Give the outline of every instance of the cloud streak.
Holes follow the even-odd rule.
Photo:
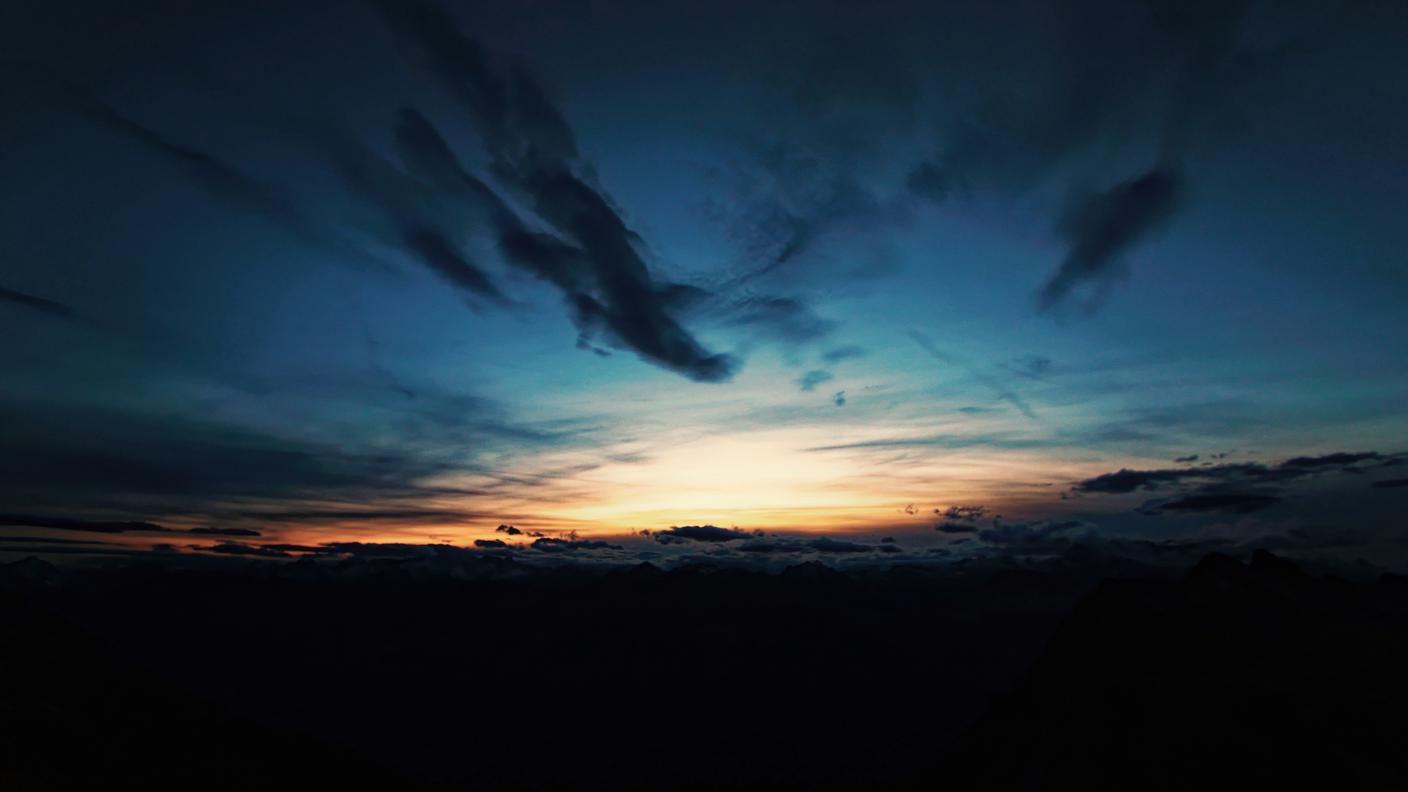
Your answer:
[[[1156,168],[1137,177],[1086,197],[1070,210],[1061,227],[1061,233],[1070,241],[1070,249],[1059,268],[1039,291],[1038,304],[1041,310],[1050,310],[1062,302],[1081,284],[1106,282],[1115,271],[1122,255],[1170,218],[1175,211],[1181,190],[1181,176],[1173,169]]]
[[[960,367],[972,378],[992,391],[997,398],[1009,403],[1029,419],[1036,420],[1037,416],[1027,403],[1012,390],[974,366],[941,350],[931,339],[919,331],[911,330],[908,334],[923,350],[936,360],[946,364]]]
[[[74,317],[74,313],[68,305],[55,301],[0,286],[0,301],[20,306],[55,318],[70,319]]]
[[[710,352],[673,317],[637,248],[637,237],[600,191],[581,175],[591,169],[579,156],[575,136],[560,110],[521,65],[500,63],[476,41],[461,31],[456,20],[433,3],[381,3],[379,7],[392,28],[415,46],[429,71],[453,94],[472,119],[491,162],[492,176],[523,197],[534,213],[554,230],[552,236],[528,232],[504,211],[492,211],[502,248],[510,261],[561,288],[572,317],[583,334],[603,333],[608,340],[635,351],[641,358],[703,383],[729,380],[738,363],[729,356]],[[439,161],[449,176],[464,170],[447,162],[448,148],[426,124],[416,124],[416,137],[407,145],[421,154],[423,165]]]

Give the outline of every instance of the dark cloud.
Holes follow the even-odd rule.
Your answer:
[[[551,553],[568,552],[583,550],[618,550],[623,549],[620,545],[616,545],[600,540],[589,540],[561,539],[544,537],[534,540],[531,546],[534,550]]]
[[[934,526],[935,530],[946,534],[969,533],[973,533],[978,530],[978,526],[971,523],[964,523],[949,521],[943,521]]]
[[[406,233],[405,244],[417,253],[425,264],[455,286],[471,293],[501,301],[504,297],[484,272],[470,263],[437,231],[424,227],[409,229]]]
[[[939,204],[946,202],[950,196],[954,186],[951,176],[934,163],[926,161],[918,164],[909,173],[906,180],[906,186],[910,191],[923,198]]]
[[[817,552],[829,554],[845,554],[870,552],[876,548],[870,545],[836,539],[829,537],[820,537],[806,542],[806,547]]]
[[[829,350],[821,356],[824,361],[828,363],[837,363],[846,360],[863,357],[867,354],[864,348],[857,346],[844,346]]]
[[[471,113],[496,179],[526,200],[526,206],[552,229],[552,235],[530,231],[487,184],[465,172],[428,120],[411,109],[403,113],[396,131],[402,160],[422,181],[415,180],[331,124],[283,116],[277,122],[293,126],[293,136],[320,146],[323,157],[335,167],[349,193],[370,210],[371,226],[364,229],[385,244],[402,247],[416,260],[466,294],[507,302],[489,275],[468,257],[459,242],[462,235],[485,230],[498,239],[506,260],[562,288],[571,315],[585,333],[599,334],[650,361],[700,381],[728,380],[737,364],[730,356],[708,352],[668,311],[638,250],[638,238],[590,180],[591,166],[578,156],[574,137],[562,114],[522,66],[493,56],[464,34],[448,14],[430,3],[383,3],[384,17],[412,44],[430,69]],[[364,251],[352,251],[340,234],[315,229],[306,214],[275,190],[213,154],[179,142],[117,110],[86,89],[42,68],[10,63],[7,68],[44,87],[89,121],[134,141],[167,159],[209,192],[322,246],[332,245],[339,255],[368,258]],[[470,209],[486,227],[477,227],[448,201]],[[793,322],[792,332],[811,332]],[[427,186],[443,195],[427,195]]]
[[[244,528],[206,526],[187,529],[176,529],[145,521],[106,521],[82,520],[51,516],[16,514],[2,514],[0,518],[0,527],[35,527],[59,530],[109,534],[134,533],[183,534],[195,536],[240,537],[246,538],[261,536],[261,531]]]
[[[1008,69],[991,69],[983,88],[954,117],[935,155],[909,170],[909,191],[939,204],[980,189],[1008,196],[1023,195],[1042,185],[1063,185],[1067,193],[1080,193],[1079,185],[1099,182],[1111,166],[1110,150],[1134,144],[1159,164],[1126,176],[1112,187],[1077,199],[1057,229],[1070,245],[1061,264],[1037,295],[1042,310],[1057,306],[1082,284],[1104,289],[1120,258],[1175,212],[1181,191],[1178,161],[1194,141],[1204,141],[1211,120],[1225,121],[1242,113],[1251,88],[1282,64],[1300,32],[1288,33],[1314,14],[1287,14],[1297,21],[1268,36],[1243,36],[1247,2],[1152,2],[1132,4],[1097,1],[1061,5],[1030,44],[1042,48],[1044,55]]]
[[[142,521],[90,521],[38,515],[14,514],[0,514],[0,526],[15,527],[43,528],[111,534],[134,532],[141,533],[167,533],[171,530],[153,523]]]
[[[1132,179],[1115,185],[1108,190],[1087,196],[1069,210],[1061,225],[1060,232],[1070,242],[1070,249],[1059,268],[1037,294],[1040,310],[1048,310],[1063,302],[1076,287],[1087,283],[1100,284],[1115,274],[1122,255],[1171,217],[1176,208],[1181,188],[1181,177],[1175,170],[1155,169]]]
[[[711,295],[710,300],[697,304],[694,315],[706,310],[711,314],[703,317],[725,325],[748,329],[787,344],[799,345],[826,337],[836,328],[837,323],[818,315],[808,306],[796,298],[747,292],[741,297],[732,298],[721,295]]]
[[[1086,493],[1127,493],[1142,489],[1149,490],[1156,489],[1165,484],[1196,479],[1224,479],[1238,477],[1256,477],[1268,470],[1264,466],[1252,463],[1196,468],[1187,468],[1144,470],[1122,469],[1116,472],[1103,474],[1077,483],[1073,490]]]
[[[512,546],[501,540],[494,539],[492,540],[477,539],[473,542],[475,547],[483,549],[510,549]]]
[[[734,547],[734,551],[746,553],[759,554],[797,553],[806,551],[806,547],[797,542],[778,540],[754,540]]]
[[[893,553],[902,550],[892,542],[872,545],[823,536],[809,539],[765,539],[757,538],[732,548],[734,551],[757,555],[780,554],[815,553],[826,555],[844,555],[877,552]]]
[[[260,218],[298,240],[331,251],[340,260],[381,265],[364,251],[317,227],[308,214],[272,186],[249,174],[236,164],[198,147],[181,141],[115,106],[84,85],[47,66],[32,62],[0,61],[0,75],[19,81],[32,91],[53,100],[94,126],[140,147],[217,199],[234,208]]]
[[[311,492],[326,502],[373,504],[427,493],[415,482],[433,473],[463,465],[413,448],[395,453],[346,433],[338,447],[275,435],[178,414],[132,414],[99,409],[31,404],[19,405],[0,403],[0,442],[8,451],[0,457],[0,500],[38,510],[69,507],[116,508],[157,514],[203,510],[217,520],[226,517],[210,504],[226,500],[265,501],[269,505],[259,510],[239,510],[229,516],[265,521],[407,519],[448,519],[444,511],[382,507],[340,510],[277,507],[306,501]]]
[[[193,545],[189,547],[195,550],[220,554],[268,558],[289,558],[289,553],[276,549],[274,545],[257,546],[234,542],[225,542],[210,546]]]
[[[500,238],[509,261],[539,275],[563,289],[571,314],[583,333],[600,333],[649,361],[699,381],[716,382],[730,379],[737,363],[726,355],[710,353],[669,314],[667,303],[638,251],[637,237],[603,195],[583,177],[592,169],[579,157],[575,136],[562,113],[522,66],[498,59],[465,33],[454,18],[433,4],[417,2],[380,2],[384,18],[413,45],[424,64],[456,98],[472,118],[490,161],[494,177],[521,195],[534,212],[560,235],[556,238],[528,232],[504,213],[496,213]],[[441,147],[437,140],[422,133],[418,151]]]
[[[846,405],[847,401],[845,394],[847,393],[844,389],[835,393],[832,400],[834,405],[838,407],[842,407]]]
[[[1242,514],[1258,511],[1281,501],[1280,497],[1274,495],[1250,493],[1203,493],[1190,495],[1161,502],[1155,505],[1143,507],[1146,511],[1201,512],[1218,511]]]
[[[1379,460],[1383,458],[1380,454],[1373,452],[1359,452],[1355,453],[1339,452],[1320,456],[1302,456],[1289,459],[1280,464],[1282,468],[1309,469],[1328,467],[1341,467],[1364,461]]]
[[[1185,456],[1175,458],[1173,461],[1177,463],[1190,463],[1198,461],[1200,455],[1195,454],[1191,455]]]
[[[369,522],[392,521],[442,523],[447,522],[461,522],[476,516],[460,512],[435,509],[407,508],[375,509],[305,509],[270,511],[252,511],[240,512],[242,516],[277,522]]]
[[[834,379],[833,373],[823,370],[812,370],[805,373],[797,379],[797,383],[800,389],[805,392],[814,391],[817,386]]]
[[[101,540],[89,539],[74,539],[47,537],[23,536],[0,536],[0,543],[44,543],[68,545],[101,545],[110,543]]]
[[[738,529],[723,528],[711,525],[698,525],[696,526],[673,526],[667,530],[656,531],[652,534],[656,542],[667,543],[683,541],[711,542],[726,542],[751,538],[754,534]]]
[[[1045,552],[1055,548],[1063,548],[1069,545],[1071,531],[1088,530],[1093,526],[1080,521],[1064,521],[1025,523],[1008,523],[995,519],[992,527],[979,531],[978,538],[985,543],[1038,552]]]
[[[1387,479],[1374,482],[1370,485],[1374,488],[1386,489],[1389,488],[1401,488],[1408,487],[1408,478],[1400,478],[1396,479]]]
[[[497,532],[509,535],[519,535],[523,533],[521,530],[512,525],[506,524],[500,524],[495,530]]]
[[[54,317],[68,319],[74,316],[72,309],[68,306],[62,303],[0,286],[0,301],[11,303]]]
[[[935,509],[934,513],[948,520],[954,521],[973,522],[987,514],[988,507],[980,505],[953,505],[943,510]]]
[[[439,554],[461,554],[469,551],[449,545],[429,544],[361,542],[355,541],[325,542],[319,547],[322,553],[350,556],[357,558],[408,559],[430,557]]]
[[[1077,483],[1073,488],[1075,492],[1118,494],[1142,490],[1154,490],[1166,485],[1183,482],[1270,484],[1310,476],[1328,469],[1352,470],[1351,466],[1360,462],[1372,461],[1385,465],[1391,464],[1399,455],[1386,456],[1375,452],[1340,452],[1318,456],[1303,456],[1291,458],[1272,466],[1255,463],[1237,463],[1194,467],[1145,470],[1122,469],[1116,472],[1103,474]]]
[[[257,537],[261,535],[260,531],[252,529],[238,528],[214,527],[198,527],[187,530],[188,534],[196,535],[234,537]]]
[[[328,552],[326,547],[283,543],[270,543],[259,545],[263,549],[275,552],[288,553],[313,554]]]

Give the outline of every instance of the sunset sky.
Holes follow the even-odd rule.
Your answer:
[[[709,542],[655,535],[674,526],[712,526],[802,541],[821,533],[877,551],[888,536],[907,552],[1009,547],[1057,533],[1161,541],[1255,537],[1398,556],[1408,486],[1408,115],[1403,4],[977,3],[729,3],[9,3],[0,21],[0,552],[147,549],[289,555],[332,542],[397,543],[603,539],[662,553]],[[1098,478],[1128,468],[1142,478]]]

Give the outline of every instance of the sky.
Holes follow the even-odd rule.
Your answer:
[[[1402,513],[1408,502],[1408,225],[1408,12],[1401,3],[1081,2],[1069,3],[389,2],[138,3],[12,3],[0,15],[0,553],[159,551],[288,557],[349,544],[444,543],[526,553],[778,552],[945,558],[996,551],[1046,552],[1059,542],[1233,543],[1331,551],[1390,565],[1405,562]]]

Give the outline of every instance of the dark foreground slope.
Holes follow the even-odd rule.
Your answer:
[[[811,562],[774,574],[715,567],[531,570],[498,560],[308,567],[252,564],[201,569],[146,567],[62,571],[37,563],[1,569],[0,650],[0,771],[5,789],[93,788],[102,778],[185,788],[687,789],[852,787],[857,788],[1186,788],[1311,780],[1335,788],[1402,788],[1406,593],[1398,578],[1362,585],[1312,576],[1266,554],[1247,564],[1212,555],[1184,577],[1077,550],[1060,559],[1036,563],[877,570],[844,574]]]
[[[1233,788],[1408,789],[1408,579],[1386,576],[1370,586],[1310,575],[1288,562],[1258,551],[1247,565],[1222,555],[1207,556],[1181,581],[1109,580],[1074,610],[1028,678],[969,731],[928,776],[930,789],[957,783],[1004,789],[1162,789]]]
[[[0,591],[0,791],[116,789],[134,783],[145,789],[263,790],[273,788],[330,789],[361,788],[416,789],[414,778],[389,771],[347,750],[336,750],[319,741],[262,725],[192,694],[163,677],[118,658],[92,636],[13,593]]]
[[[153,567],[74,572],[26,588],[27,607],[57,615],[93,634],[95,646],[228,717],[344,750],[417,779],[453,789],[810,787],[837,783],[869,788],[899,786],[986,708],[991,697],[1010,686],[1037,656],[1062,616],[1096,581],[1087,571],[893,569],[847,576],[813,562],[775,574],[724,568],[530,571],[495,563],[436,571],[424,565],[390,563],[313,569],[257,565],[201,571]],[[106,684],[92,678],[87,660],[75,660],[45,674],[43,685],[64,694]],[[106,709],[85,712],[78,693],[67,720],[105,729]],[[145,759],[133,757],[118,772],[143,777]],[[85,658],[92,650],[40,649]],[[151,719],[175,717],[154,707]],[[240,763],[238,752],[219,762]]]

